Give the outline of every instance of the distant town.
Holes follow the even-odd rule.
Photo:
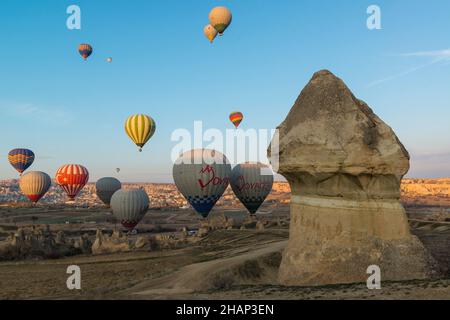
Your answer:
[[[125,189],[142,188],[149,194],[151,208],[189,208],[188,203],[178,190],[174,184],[134,183],[125,183],[121,186]],[[25,204],[30,202],[26,196],[21,193],[18,179],[0,181],[0,205],[13,206]],[[74,205],[84,207],[88,207],[105,206],[96,195],[95,183],[88,183],[77,197]],[[285,182],[275,182],[271,193],[266,200],[266,204],[288,204],[290,201],[290,191],[289,184]],[[68,200],[67,196],[59,186],[53,184],[45,196],[40,200],[39,205],[44,205],[48,206],[65,204]],[[235,207],[241,205],[230,187],[229,187],[219,201],[216,206],[225,207]]]
[[[450,179],[446,178],[439,179],[403,179],[401,187],[402,197],[402,202],[407,205],[450,205]],[[125,189],[142,188],[149,194],[151,208],[178,208],[185,209],[189,208],[189,204],[177,189],[174,184],[150,183],[123,183],[122,187]],[[31,204],[27,197],[22,194],[19,187],[19,180],[14,179],[0,181],[0,206],[22,206]],[[273,206],[290,203],[290,188],[288,182],[275,182],[272,191],[265,201],[265,205]],[[84,188],[76,199],[75,206],[82,207],[103,207],[104,205],[96,195],[95,183],[89,183]],[[64,205],[68,200],[67,196],[61,188],[54,183],[49,191],[39,202],[38,206],[53,206]],[[230,187],[229,187],[216,205],[217,207],[232,208],[237,208],[242,206]]]

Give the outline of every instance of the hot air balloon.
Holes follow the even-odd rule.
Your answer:
[[[145,215],[148,209],[149,205],[149,198],[147,194],[144,190],[140,189],[134,189],[132,190],[119,190],[115,192],[111,199],[111,206],[113,214],[121,223],[126,229],[130,231],[134,229],[136,226],[142,219]]]
[[[216,37],[218,33],[218,32],[212,25],[208,24],[204,29],[204,34],[208,40],[212,43]]]
[[[133,115],[129,117],[126,121],[125,126],[125,130],[127,134],[136,145],[140,148],[139,151],[141,152],[143,147],[155,133],[156,127],[155,121],[150,117],[146,115],[140,114],[136,114],[138,115]]]
[[[43,172],[36,171],[28,172],[28,173],[21,177],[19,184],[21,190],[32,202],[36,203],[46,194],[49,189],[51,185],[51,179],[49,175]]]
[[[221,6],[222,7],[216,7],[209,13],[209,17],[210,23],[218,32],[220,36],[222,36],[224,32],[228,27],[231,23],[232,19],[232,14],[230,10],[225,7]]]
[[[58,185],[66,192],[70,200],[73,201],[78,194],[83,188],[89,180],[89,174],[88,170],[84,167],[80,165],[73,164],[69,164],[63,166],[59,168],[55,176],[55,180]]]
[[[240,164],[234,167],[231,174],[231,187],[238,198],[251,214],[255,214],[271,191],[272,189],[274,179],[272,171],[267,165],[260,163],[243,163],[245,164]]]
[[[227,158],[220,152],[214,150],[204,149],[197,149],[186,152],[179,157],[175,163],[173,169],[173,178],[178,189],[197,212],[205,218],[208,216],[215,204],[223,194],[229,184],[231,168]]]
[[[233,123],[236,128],[238,128],[243,119],[243,114],[240,112],[232,112],[229,117],[230,121]]]
[[[10,163],[20,174],[21,175],[25,170],[31,166],[34,161],[35,157],[34,153],[30,150],[26,149],[15,149],[10,151],[8,155],[8,159]]]
[[[92,54],[93,50],[91,46],[92,45],[86,44],[80,44],[78,50],[80,54],[83,58],[85,60]]]
[[[96,194],[105,205],[109,206],[110,204],[111,199],[113,195],[116,191],[121,189],[121,183],[118,179],[111,177],[106,177],[98,180],[96,184]]]

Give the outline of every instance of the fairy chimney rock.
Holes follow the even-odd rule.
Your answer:
[[[395,280],[425,278],[429,275],[429,256],[420,241],[410,233],[405,211],[400,202],[400,181],[409,169],[409,155],[391,128],[378,117],[367,104],[355,97],[343,81],[328,71],[318,71],[299,96],[284,122],[279,127],[279,171],[288,181],[292,189],[290,235],[288,245],[284,253],[279,275],[280,283],[288,285],[316,285],[367,281],[367,267],[377,264],[381,269],[383,280]]]

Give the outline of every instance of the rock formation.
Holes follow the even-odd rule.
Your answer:
[[[184,240],[178,238],[173,234],[158,234],[153,237],[153,238],[155,242],[156,242],[159,249],[171,249],[175,248],[181,244],[184,243]]]
[[[79,250],[84,254],[88,254],[92,253],[91,246],[92,248],[92,243],[89,238],[89,235],[87,234],[83,234],[83,235],[78,238],[80,239],[75,240],[73,246]]]
[[[93,254],[105,254],[123,252],[127,252],[131,250],[130,242],[127,236],[122,234],[120,231],[113,231],[113,234],[111,236],[104,234],[101,230],[97,230],[96,238],[91,248]]]
[[[189,231],[187,227],[183,227],[181,231],[182,237],[184,239],[188,237],[189,235]]]
[[[206,221],[211,231],[212,230],[221,230],[226,228],[227,226],[227,217],[225,217],[222,213],[221,215],[213,216],[212,216],[207,220]]]
[[[56,235],[55,242],[57,244],[66,244],[66,237],[63,231],[58,231]]]
[[[355,98],[343,81],[328,71],[321,71],[316,73],[301,93],[284,122],[279,127],[279,171],[288,181],[292,189],[290,233],[289,243],[284,253],[279,273],[280,283],[287,285],[317,285],[339,283],[365,282],[368,276],[365,272],[370,265],[380,265],[383,280],[398,280],[424,278],[429,275],[431,259],[419,240],[410,233],[406,214],[400,202],[400,181],[409,169],[409,154],[391,129],[364,102]]]
[[[211,229],[209,225],[208,221],[204,220],[200,222],[200,225],[197,234],[197,236],[201,238],[205,237],[210,233]]]
[[[263,221],[258,221],[256,224],[256,230],[259,231],[264,231],[265,229],[265,222]]]
[[[66,243],[64,234],[61,230],[55,237],[47,225],[44,229],[38,228],[19,228],[16,232],[12,234],[5,240],[0,242],[0,261],[9,260],[36,259],[61,258],[67,256],[72,256],[78,254],[83,253],[79,248],[74,246],[70,243]]]
[[[139,250],[150,250],[148,251],[154,250],[158,248],[158,244],[155,240],[154,237],[144,236],[139,236],[134,244],[134,249]]]

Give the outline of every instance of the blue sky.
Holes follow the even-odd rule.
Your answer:
[[[114,175],[116,166],[122,168],[119,178],[125,181],[141,181],[158,182],[171,180],[170,152],[175,143],[170,141],[172,130],[179,128],[192,129],[194,120],[202,120],[205,128],[231,129],[227,117],[231,111],[241,110],[246,116],[243,128],[275,128],[285,117],[299,93],[315,71],[328,68],[344,80],[358,97],[366,101],[382,119],[392,127],[412,155],[410,177],[433,177],[450,176],[450,18],[450,0],[327,1],[271,0],[217,1],[199,0],[137,0],[129,1],[101,0],[43,1],[1,0],[0,5],[0,32],[2,36],[0,55],[1,74],[0,85],[0,126],[2,133],[0,143],[0,180],[18,176],[7,161],[7,152],[14,147],[26,147],[35,151],[37,158],[31,169],[45,171],[53,175],[59,166],[66,163],[82,163],[90,170],[92,182],[103,176]],[[125,119],[133,113],[147,113],[157,121],[157,133],[140,154],[122,130]],[[222,38],[210,45],[201,32],[207,23],[209,10],[217,5],[225,5],[233,11],[233,23]],[[66,26],[66,8],[72,4],[80,5],[82,15],[82,30],[68,30]],[[367,30],[367,7],[374,3],[380,6],[382,14],[382,30]],[[94,48],[94,53],[87,63],[78,56],[77,47],[81,43],[90,43]],[[110,64],[104,60],[110,56],[115,60]]]

